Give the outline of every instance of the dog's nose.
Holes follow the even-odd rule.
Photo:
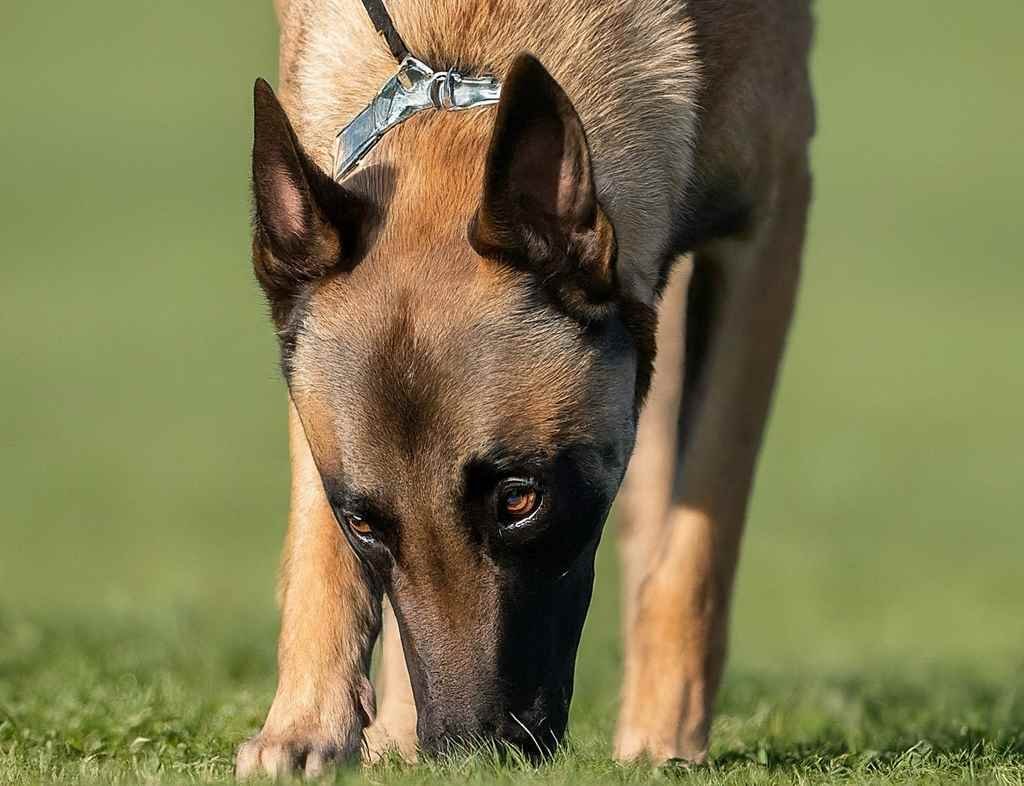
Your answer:
[[[556,729],[543,718],[538,719],[525,715],[521,718],[507,712],[499,719],[483,719],[457,714],[453,716],[442,713],[433,708],[428,708],[420,713],[417,726],[420,748],[426,755],[443,756],[482,745],[497,743],[500,754],[504,746],[513,746],[532,758],[542,758],[550,755],[557,746],[564,728]]]

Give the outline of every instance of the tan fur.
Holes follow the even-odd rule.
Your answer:
[[[452,355],[452,347],[466,346],[468,333],[504,322],[497,317],[511,310],[520,333],[493,337],[522,348],[539,321],[513,285],[514,278],[506,268],[460,254],[460,243],[420,224],[429,221],[429,211],[406,222],[388,222],[381,241],[392,253],[374,260],[374,271],[358,269],[325,284],[305,323],[308,340],[297,351],[291,386],[301,412],[332,395],[342,397],[335,407],[318,407],[317,416],[305,418],[320,425],[306,427],[323,470],[331,463],[358,468],[363,445],[336,443],[334,433],[356,433],[355,423],[375,418],[374,402],[366,401],[354,390],[337,390],[331,378],[323,376],[312,354],[329,347],[344,326],[350,345],[366,346],[365,358],[372,358],[371,350],[398,320],[405,328],[402,344],[443,364]],[[558,323],[542,323],[548,348],[564,348],[568,351],[516,352],[513,364],[492,371],[492,378],[466,377],[457,365],[441,379],[431,378],[432,392],[454,414],[460,402],[480,398],[484,390],[517,391],[517,400],[525,402],[509,428],[507,415],[496,405],[490,412],[489,432],[502,435],[511,449],[554,445],[555,437],[574,438],[583,426],[573,421],[577,405],[593,397],[584,382],[600,372],[602,361],[596,352],[575,350],[581,327],[570,319]],[[399,188],[428,190],[428,182],[412,175]],[[588,416],[606,408],[595,396]],[[420,252],[424,235],[432,238],[429,252]],[[361,370],[370,377],[380,371],[371,366]],[[403,460],[396,450],[393,466],[401,466]],[[476,445],[459,446],[468,454]],[[458,432],[453,429],[449,439],[457,439]],[[604,420],[614,417],[610,410]]]
[[[370,762],[384,759],[395,752],[408,761],[415,760],[417,739],[416,728],[417,714],[400,635],[394,613],[388,603],[384,613],[379,681],[382,699],[379,713],[374,724],[365,730],[366,758]]]
[[[746,241],[720,241],[698,253],[698,263],[720,267],[726,280],[721,311],[714,322],[705,393],[683,454],[678,459],[682,469],[682,491],[673,503],[669,487],[634,481],[650,495],[647,505],[669,510],[665,519],[636,520],[628,506],[623,509],[623,526],[627,531],[652,526],[659,534],[656,548],[627,553],[629,586],[625,673],[621,714],[616,739],[616,756],[627,760],[645,753],[658,761],[676,757],[701,762],[707,757],[712,704],[725,660],[730,597],[758,451],[795,298],[806,214],[810,191],[805,158],[790,160],[790,174],[780,183],[773,215]],[[664,453],[658,440],[641,441],[633,458],[642,465],[649,453]],[[663,394],[655,381],[652,404]]]
[[[572,0],[558,4],[519,0],[497,4],[486,0],[407,0],[388,4],[396,25],[410,49],[435,68],[459,67],[503,75],[517,54],[525,50],[537,56],[568,93],[583,121],[592,149],[599,197],[616,227],[621,247],[630,255],[619,262],[630,291],[647,302],[653,302],[658,255],[663,254],[672,217],[666,209],[682,191],[690,175],[699,75],[692,25],[678,0]],[[363,108],[395,69],[394,60],[369,21],[359,0],[290,0],[283,33],[281,96],[307,151],[326,169],[332,161],[334,133]],[[474,137],[449,140],[433,118],[419,116],[385,139],[370,160],[479,185],[462,170],[482,160],[493,112],[467,112],[450,128],[475,129]],[[432,160],[438,151],[455,146],[463,165],[447,170]],[[417,204],[393,202],[404,217],[417,214]],[[446,189],[434,189],[431,199],[450,199]],[[436,127],[421,135],[413,130],[429,124]],[[434,214],[449,215],[460,212],[439,207]]]
[[[570,0],[561,4],[523,0],[393,0],[387,4],[409,49],[436,68],[456,67],[502,75],[520,50],[532,51],[560,82],[577,108],[590,142],[600,200],[615,227],[622,253],[619,273],[629,293],[652,304],[675,218],[670,209],[693,183],[729,179],[750,199],[755,220],[744,237],[705,246],[680,266],[664,298],[655,380],[619,513],[624,536],[626,669],[615,755],[702,760],[707,754],[710,710],[725,656],[729,599],[757,454],[795,295],[809,189],[806,149],[814,124],[806,62],[810,36],[809,4],[800,0]],[[288,757],[304,746],[317,752],[306,768],[322,766],[333,746],[362,729],[357,697],[365,696],[367,647],[378,626],[379,600],[366,592],[327,505],[307,446],[292,409],[293,481],[292,510],[283,574],[280,686],[263,733],[239,751],[239,774],[286,769]],[[387,136],[347,185],[388,207],[380,230],[394,281],[415,280],[424,297],[453,298],[452,309],[465,310],[461,297],[474,292],[472,307],[486,315],[506,283],[500,272],[461,268],[467,257],[445,251],[464,243],[466,222],[476,207],[493,110],[418,116]],[[332,162],[334,133],[365,105],[396,66],[357,0],[277,0],[281,27],[281,94],[299,137],[313,158],[327,170]],[[683,387],[686,288],[695,267],[714,268],[726,293],[713,321],[701,399],[681,452],[676,451],[676,425]],[[389,625],[384,648],[387,690],[380,724],[367,732],[372,755],[392,743],[408,753],[412,723],[398,637]],[[333,320],[345,318],[346,287],[338,283],[308,327],[329,339]],[[524,413],[523,428],[543,432],[553,422],[556,403],[540,395],[535,410]],[[313,403],[323,392],[323,380],[300,376],[296,388]],[[444,342],[450,324],[421,324],[423,339]],[[427,321],[446,311],[436,306],[419,311]],[[473,395],[472,387],[452,385],[451,396]],[[523,374],[564,373],[570,370],[531,368]],[[323,456],[340,449],[324,434]],[[473,287],[460,288],[459,276],[472,277]]]
[[[289,436],[292,464],[291,510],[279,586],[282,623],[278,654],[279,683],[274,702],[261,733],[238,749],[236,772],[241,778],[263,772],[276,775],[291,771],[295,761],[303,757],[307,774],[317,774],[358,741],[365,722],[363,715],[373,715],[373,691],[368,678],[369,656],[379,623],[379,599],[373,598],[361,577],[357,559],[341,535],[326,499],[295,406],[289,405]]]
[[[677,425],[683,388],[686,296],[693,264],[689,257],[678,262],[663,296],[658,331],[658,358],[650,396],[641,416],[637,436],[637,447],[630,461],[629,470],[617,499],[617,509],[620,522],[620,547],[623,574],[622,605],[623,631],[628,640],[633,625],[634,605],[640,584],[646,576],[648,564],[663,542],[675,477]]]
[[[707,754],[712,704],[725,660],[730,597],[754,470],[796,292],[810,191],[807,149],[815,124],[806,59],[812,30],[807,4],[794,1],[714,3],[690,0],[702,45],[707,86],[703,95],[702,132],[695,154],[704,171],[732,171],[744,176],[755,206],[756,223],[745,238],[716,242],[697,250],[695,264],[712,272],[720,293],[714,319],[700,400],[693,411],[685,444],[671,463],[670,477],[682,476],[675,495],[663,472],[645,478],[631,469],[661,462],[674,451],[674,430],[665,427],[662,438],[649,437],[658,427],[644,424],[625,487],[629,493],[620,511],[627,582],[626,659],[621,712],[616,738],[616,756],[627,760],[645,753],[657,761],[676,757],[701,762]],[[682,363],[654,383],[645,419],[656,421],[675,406]],[[679,356],[666,342],[682,345],[686,330],[659,335],[660,361]]]

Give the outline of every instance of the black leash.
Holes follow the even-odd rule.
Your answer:
[[[385,40],[393,56],[400,63],[411,54],[397,31],[391,18],[382,0],[362,0],[363,5],[369,17],[377,31]]]

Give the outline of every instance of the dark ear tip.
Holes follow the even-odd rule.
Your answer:
[[[516,56],[505,80],[506,86],[502,92],[512,96],[517,96],[519,100],[553,102],[559,105],[571,104],[560,84],[536,56],[527,51],[522,51]]]
[[[532,66],[533,67],[543,67],[538,57],[528,50],[522,50],[514,57],[512,68]]]
[[[288,125],[287,117],[273,89],[266,80],[259,78],[254,82],[254,92],[253,103],[255,122],[257,129],[262,125],[270,123],[276,126],[282,124]]]
[[[509,70],[507,79],[510,81],[526,78],[527,79],[551,79],[550,74],[537,57],[530,52],[525,50],[517,54]]]
[[[254,103],[258,105],[269,103],[276,103],[276,97],[272,87],[266,80],[261,77],[255,80],[253,89]]]

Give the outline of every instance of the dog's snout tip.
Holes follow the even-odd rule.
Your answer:
[[[492,723],[462,723],[448,724],[441,722],[424,726],[419,731],[420,749],[428,756],[450,756],[482,747],[495,749],[500,756],[512,750],[517,751],[533,760],[541,760],[551,757],[560,743],[564,727],[560,730],[544,722],[529,722],[511,716],[507,721]]]

